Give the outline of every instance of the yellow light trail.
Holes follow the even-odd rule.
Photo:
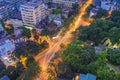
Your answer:
[[[35,78],[34,80],[47,80],[48,79],[48,75],[47,70],[50,60],[54,57],[55,53],[60,50],[60,47],[61,43],[65,43],[69,41],[70,41],[69,44],[72,40],[73,39],[70,40],[71,36],[72,38],[73,36],[71,33],[75,31],[80,25],[81,24],[86,24],[81,22],[82,20],[82,16],[86,13],[86,9],[91,3],[92,5],[92,0],[87,0],[85,4],[85,6],[84,4],[80,10],[79,14],[75,17],[70,25],[69,24],[70,29],[69,30],[65,32],[65,34],[62,38],[57,41],[59,42],[57,42],[53,44],[54,43],[50,44],[49,50],[48,48],[46,51],[41,52],[41,55],[36,56],[35,59],[39,62],[42,69],[40,76],[40,77]]]

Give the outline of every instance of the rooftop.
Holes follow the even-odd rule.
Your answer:
[[[10,80],[8,76],[6,75],[1,78],[0,79],[1,80]]]
[[[92,74],[88,73],[86,74],[80,74],[79,76],[79,80],[96,80],[96,76]]]
[[[23,4],[23,6],[27,6],[34,7],[38,7],[41,3],[42,5],[42,1],[38,1],[40,2],[30,2]]]

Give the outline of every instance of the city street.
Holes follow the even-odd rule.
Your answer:
[[[78,13],[78,17],[77,15],[73,20],[73,22],[69,25],[70,29],[67,31],[66,31],[65,35],[56,42],[51,44],[48,45],[50,45],[49,48],[44,51],[40,53],[39,54],[41,55],[37,55],[35,58],[37,62],[38,61],[40,64],[40,66],[42,69],[40,76],[35,79],[36,80],[47,80],[48,78],[47,70],[48,66],[48,65],[50,61],[54,56],[56,52],[60,50],[60,46],[62,43],[66,43],[67,42],[68,43],[69,41],[69,43],[73,40],[71,39],[73,36],[71,33],[75,31],[80,25],[86,25],[84,24],[88,25],[90,23],[85,22],[82,20],[81,20],[83,15],[85,14],[86,9],[92,2],[92,0],[88,0],[85,4],[81,9],[79,15]]]

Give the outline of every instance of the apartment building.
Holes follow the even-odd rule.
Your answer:
[[[1,4],[0,5],[0,19],[6,20],[8,16],[8,13],[5,5]]]
[[[4,21],[5,20],[12,17],[17,13],[20,11],[20,5],[26,2],[26,0],[0,0],[0,19],[1,17]],[[2,5],[2,6],[1,7],[1,5]]]
[[[9,39],[5,38],[1,39],[0,40],[0,57],[4,58],[2,59],[7,59],[11,53],[15,50],[15,46]]]
[[[39,24],[40,21],[45,18],[45,6],[43,2],[41,1],[37,2],[29,2],[22,5],[21,6],[21,10],[22,18],[24,25],[27,25],[34,26],[38,24]]]
[[[68,7],[72,7],[72,4],[78,3],[82,0],[52,0],[53,3],[61,4]]]

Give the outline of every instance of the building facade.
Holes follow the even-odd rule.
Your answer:
[[[1,10],[0,8],[0,13],[4,13],[3,17],[5,17],[1,19],[5,20],[3,19],[5,18],[6,19],[13,17],[14,15],[20,11],[20,5],[26,2],[26,0],[1,0],[0,3],[0,5],[5,5],[1,7],[3,8]]]
[[[72,7],[73,4],[78,3],[78,4],[82,1],[80,0],[52,0],[53,3],[61,4],[68,7]]]
[[[7,59],[11,53],[15,50],[15,45],[11,42],[13,41],[8,40],[10,39],[4,38],[0,40],[0,57],[4,58],[2,59]]]
[[[41,2],[29,2],[25,4],[21,5],[21,10],[22,18],[24,25],[28,25],[33,26],[39,24],[40,21],[45,18],[45,7],[44,3],[40,1]]]
[[[0,19],[6,20],[8,16],[8,14],[6,6],[2,4],[0,4]]]

